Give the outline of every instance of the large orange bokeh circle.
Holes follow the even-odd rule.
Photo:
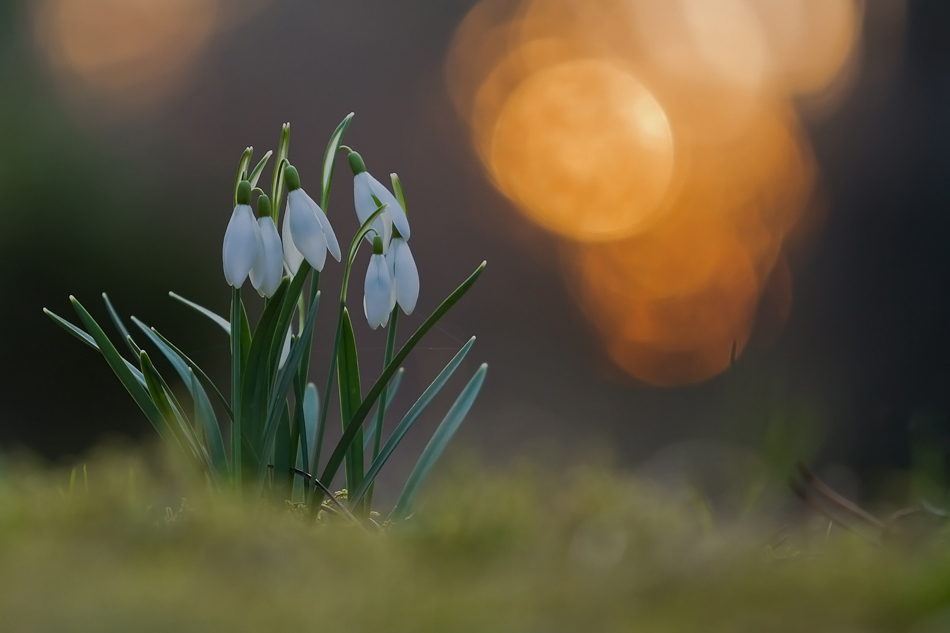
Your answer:
[[[635,233],[660,209],[672,179],[675,159],[672,133],[662,107],[637,78],[618,65],[606,60],[592,59],[560,64],[535,73],[512,91],[498,117],[491,142],[490,169],[498,185],[531,218],[551,230],[574,239],[589,240],[615,239]]]

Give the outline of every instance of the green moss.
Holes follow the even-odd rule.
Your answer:
[[[556,477],[533,468],[513,468],[487,475],[471,468],[441,479],[443,486],[429,491],[414,517],[381,533],[371,526],[370,533],[327,513],[313,526],[299,507],[240,504],[225,495],[210,496],[201,482],[181,481],[172,467],[114,455],[89,462],[87,488],[80,468],[71,490],[69,473],[9,465],[0,481],[0,629],[15,631],[395,631],[542,631],[759,632],[806,631],[940,631],[950,623],[950,547],[934,537],[913,547],[876,545],[843,530],[807,529],[807,520],[786,530],[790,538],[780,545],[767,545],[778,526],[763,518],[734,525],[720,519],[712,529],[695,500],[660,492],[618,471],[582,467]]]

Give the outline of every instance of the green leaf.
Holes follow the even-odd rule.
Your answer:
[[[351,112],[344,118],[334,131],[330,138],[326,150],[323,164],[321,206],[325,214],[327,211],[328,203],[335,163],[336,154],[342,142],[343,137],[355,113]]]
[[[313,472],[314,464],[318,461],[312,453],[316,436],[316,429],[319,418],[319,396],[317,388],[313,382],[307,384],[304,394],[303,403],[303,408],[305,432],[302,435],[302,443],[305,443],[305,449],[309,458],[305,464],[306,472]]]
[[[253,147],[247,147],[244,151],[239,162],[239,163],[234,184],[233,199],[233,206],[237,206],[237,199],[238,187],[242,179],[244,179],[250,161],[253,154]]]
[[[228,472],[224,446],[221,431],[209,399],[204,389],[198,381],[195,373],[185,360],[150,328],[140,320],[133,316],[131,319],[168,360],[185,385],[192,397],[195,407],[195,421],[203,431],[208,440],[208,450],[215,468],[215,472],[224,477]]]
[[[43,312],[55,323],[61,327],[66,331],[96,351],[100,351],[99,347],[93,338],[84,331],[44,307]],[[145,387],[145,381],[139,369],[124,358],[122,359],[127,367],[142,387]]]
[[[273,345],[283,346],[283,338],[275,342],[275,329],[285,295],[289,285],[289,278],[284,277],[274,294],[268,302],[259,320],[250,344],[245,372],[242,378],[243,433],[256,452],[260,454],[260,434],[263,428],[272,375],[275,369],[269,361],[272,357],[271,350]]]
[[[143,350],[140,354],[142,372],[146,380],[149,395],[175,436],[180,446],[189,448],[191,456],[198,462],[202,462],[202,450],[180,404],[174,396],[164,379],[155,367],[147,353]],[[210,459],[203,464],[211,471]]]
[[[204,430],[209,453],[216,472],[221,479],[226,479],[229,471],[228,467],[226,451],[221,431],[209,399],[193,370],[188,367],[189,381],[186,382],[192,395],[194,404],[194,417],[199,426]]]
[[[283,196],[284,182],[284,169],[287,163],[289,152],[290,122],[282,124],[281,134],[275,159],[275,166],[272,179],[271,200],[274,206],[275,212],[279,210],[281,198]],[[275,213],[275,218],[280,214]]]
[[[243,479],[243,459],[242,448],[243,434],[241,394],[242,390],[242,375],[244,338],[243,333],[244,325],[241,320],[245,319],[240,288],[232,288],[231,313],[231,325],[229,329],[231,348],[231,390],[233,419],[231,437],[231,457],[233,480],[240,492]]]
[[[262,455],[268,455],[273,445],[280,403],[285,400],[306,346],[300,343],[311,335],[320,298],[319,291],[315,296],[308,312],[304,327],[299,336],[292,346],[284,366],[279,370],[271,396],[266,422],[264,426]],[[261,487],[266,473],[265,464],[261,462],[258,472],[258,487]]]
[[[331,482],[345,455],[384,387],[403,363],[408,355],[428,331],[466,294],[484,270],[486,262],[483,262],[456,290],[451,293],[414,333],[379,377],[354,415],[337,444],[320,478],[321,483],[325,486]]]
[[[394,399],[405,373],[405,369],[401,366],[390,382],[386,391],[386,408],[388,409]],[[375,434],[375,426],[371,426],[367,429],[364,441],[364,450],[368,449]]]
[[[123,322],[117,312],[114,308],[106,293],[102,293],[102,297],[108,313],[118,331],[132,353],[133,357],[137,357],[141,350],[131,337]]]
[[[201,379],[204,383],[210,387],[224,409],[229,418],[233,419],[233,413],[230,405],[216,385],[204,371],[191,359],[159,332],[154,328],[149,328],[150,332],[156,336],[186,363]]]
[[[362,398],[358,361],[358,355],[354,333],[348,311],[344,308],[342,316],[342,330],[341,343],[337,359],[338,363],[339,386],[341,409],[341,419],[345,430],[355,411],[359,408]],[[354,490],[360,483],[363,473],[363,450],[362,431],[356,434],[346,457],[346,486],[348,490]]]
[[[291,441],[290,418],[288,405],[285,400],[282,405],[274,440],[273,468],[273,492],[278,497],[288,497],[292,490],[291,464],[296,464],[295,460],[291,462]]]
[[[393,521],[401,521],[408,515],[417,494],[425,479],[468,413],[482,386],[487,370],[487,364],[483,364],[476,372],[459,396],[433,435],[416,464],[390,516]]]
[[[95,320],[74,296],[69,296],[70,301],[78,315],[83,322],[109,366],[163,439],[174,446],[177,442],[169,426],[151,398],[147,389],[147,383],[142,373],[142,384],[130,368],[127,362],[120,355],[107,336]]]
[[[230,336],[231,332],[231,326],[227,319],[198,304],[191,301],[171,291],[167,294],[172,298],[189,307],[210,319],[218,325]]]
[[[408,211],[403,190],[400,179],[396,173],[391,173],[390,175],[394,190],[394,194],[397,200],[400,204],[408,217]]]
[[[269,150],[251,172],[248,179],[252,189],[256,187],[263,169],[271,156],[274,152]]]
[[[360,487],[349,498],[351,507],[362,498],[388,459],[417,419],[451,377],[464,359],[475,341],[473,336],[459,351],[434,380],[409,410],[394,430],[386,444],[382,449],[367,473]]]

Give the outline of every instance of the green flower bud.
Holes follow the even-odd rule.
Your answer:
[[[289,191],[293,191],[301,188],[299,175],[295,167],[291,165],[287,165],[284,170],[284,176],[285,182]]]
[[[272,217],[272,206],[269,197],[265,194],[261,194],[258,199],[257,204],[258,217],[261,218],[268,217]]]
[[[243,180],[238,184],[237,195],[237,203],[240,205],[250,205],[251,197],[252,188],[250,184],[247,180]]]
[[[352,171],[355,176],[361,173],[366,171],[365,163],[361,157],[357,152],[350,152],[348,156],[348,160]]]
[[[375,255],[383,255],[383,241],[382,236],[376,235],[373,240],[373,251]]]

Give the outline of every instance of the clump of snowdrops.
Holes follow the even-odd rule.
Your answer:
[[[309,185],[319,203],[301,186],[306,181],[289,160],[290,124],[284,124],[276,154],[270,151],[251,169],[252,147],[245,150],[238,165],[233,194],[233,212],[224,235],[222,254],[225,281],[231,286],[231,311],[228,319],[174,293],[169,296],[217,323],[231,340],[230,399],[192,359],[157,330],[132,316],[132,322],[182,381],[192,401],[190,408],[180,401],[148,353],[132,335],[104,293],[105,307],[131,357],[125,358],[85,307],[74,297],[69,298],[85,330],[44,308],[44,312],[64,329],[100,353],[167,445],[216,489],[305,504],[314,517],[324,503],[354,521],[370,519],[374,481],[401,440],[460,365],[474,343],[474,337],[464,345],[389,433],[383,444],[389,405],[402,377],[401,366],[420,340],[472,286],[484,268],[484,262],[430,315],[397,351],[396,344],[399,312],[413,313],[419,293],[420,279],[408,242],[411,233],[405,195],[397,174],[391,174],[392,192],[369,173],[360,155],[341,143],[351,120],[352,112],[336,128],[327,144],[319,186]],[[484,381],[487,366],[483,364],[463,389],[417,461],[389,518],[396,521],[407,516],[421,484],[469,411]],[[368,390],[363,390],[348,292],[359,249],[364,243],[372,249],[364,281],[362,311],[370,327],[388,329],[381,373]],[[329,358],[328,378],[322,394],[309,379],[314,320],[321,301],[320,282],[328,255],[341,264],[342,283],[334,343]],[[354,206],[361,225],[344,252],[326,214],[337,155],[346,151],[353,176]],[[342,435],[327,460],[321,464],[330,398],[336,382],[342,418]],[[242,291],[248,280],[265,303],[259,319],[253,325],[247,317]],[[346,495],[341,500],[329,492],[340,466],[345,470]],[[270,158],[275,158],[269,195],[258,185]],[[278,211],[285,198],[283,219]]]

